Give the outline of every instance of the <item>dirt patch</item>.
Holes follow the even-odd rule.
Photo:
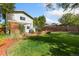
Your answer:
[[[16,40],[9,38],[8,38],[4,40],[4,44],[1,46],[0,47],[0,56],[6,56],[7,54],[7,48],[9,48]]]

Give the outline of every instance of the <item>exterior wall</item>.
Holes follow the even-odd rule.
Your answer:
[[[31,30],[31,26],[32,25],[28,24],[23,25],[25,26],[25,32],[27,32],[28,34],[29,30],[28,28],[27,30],[27,26],[29,26]]]
[[[31,18],[22,13],[15,13],[17,14],[13,14],[13,19],[17,21],[17,22],[26,23],[32,23],[33,21]],[[20,16],[25,17],[25,20],[20,20]]]
[[[12,21],[10,22],[14,21],[15,22],[24,24],[25,28],[25,32],[29,32],[30,31],[28,30],[33,29],[33,20],[29,17],[23,13],[13,13],[12,16],[13,14],[12,19],[10,18],[8,18],[8,21]],[[20,17],[25,17],[25,20],[20,20]],[[29,26],[30,26],[30,29],[26,29],[28,28],[26,27]],[[10,15],[10,14],[9,13],[9,15]]]

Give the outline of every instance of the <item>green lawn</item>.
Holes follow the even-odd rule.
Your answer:
[[[74,33],[60,32],[53,32],[55,33],[48,34],[41,36],[36,36],[30,37],[27,39],[26,37],[26,39],[21,41],[17,43],[11,47],[9,48],[7,53],[9,54],[7,55],[16,56],[49,56],[47,55],[52,56],[75,56],[79,55],[79,33]]]
[[[6,39],[4,38],[8,38],[10,36],[5,34],[0,34],[0,41]]]
[[[10,35],[8,34],[0,34],[0,39],[4,39],[10,37]]]
[[[5,34],[0,34],[0,39],[3,39],[7,36]]]
[[[5,34],[0,34],[0,45],[4,44],[4,40],[10,36]]]

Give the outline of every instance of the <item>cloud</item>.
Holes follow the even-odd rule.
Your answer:
[[[44,3],[43,6],[45,7],[50,3]]]
[[[46,12],[47,15],[54,16],[62,16],[63,12],[60,10],[61,11],[53,10],[55,11],[50,11]]]
[[[45,15],[50,16],[57,16],[61,17],[63,14],[70,13],[79,14],[79,8],[77,9],[71,10],[69,9],[65,11],[62,9],[57,10],[47,11],[46,10]]]
[[[65,9],[60,8],[58,9],[45,11],[44,16],[45,14],[46,20],[46,22],[50,24],[52,23],[56,23],[59,24],[58,20],[61,16],[62,17],[63,14],[70,13],[79,14],[79,8],[71,10],[69,9],[65,11],[63,10]],[[47,4],[44,4],[44,6],[45,8]],[[52,18],[55,16],[57,16],[57,18]]]
[[[60,24],[59,22],[54,20],[54,21],[51,19],[47,17],[46,18],[46,23],[50,25],[53,23]]]
[[[46,18],[46,23],[51,24],[53,21],[47,17]]]

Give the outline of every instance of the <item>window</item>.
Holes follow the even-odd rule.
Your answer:
[[[25,20],[25,17],[20,16],[20,20]]]
[[[27,26],[27,29],[30,29],[30,26]]]

